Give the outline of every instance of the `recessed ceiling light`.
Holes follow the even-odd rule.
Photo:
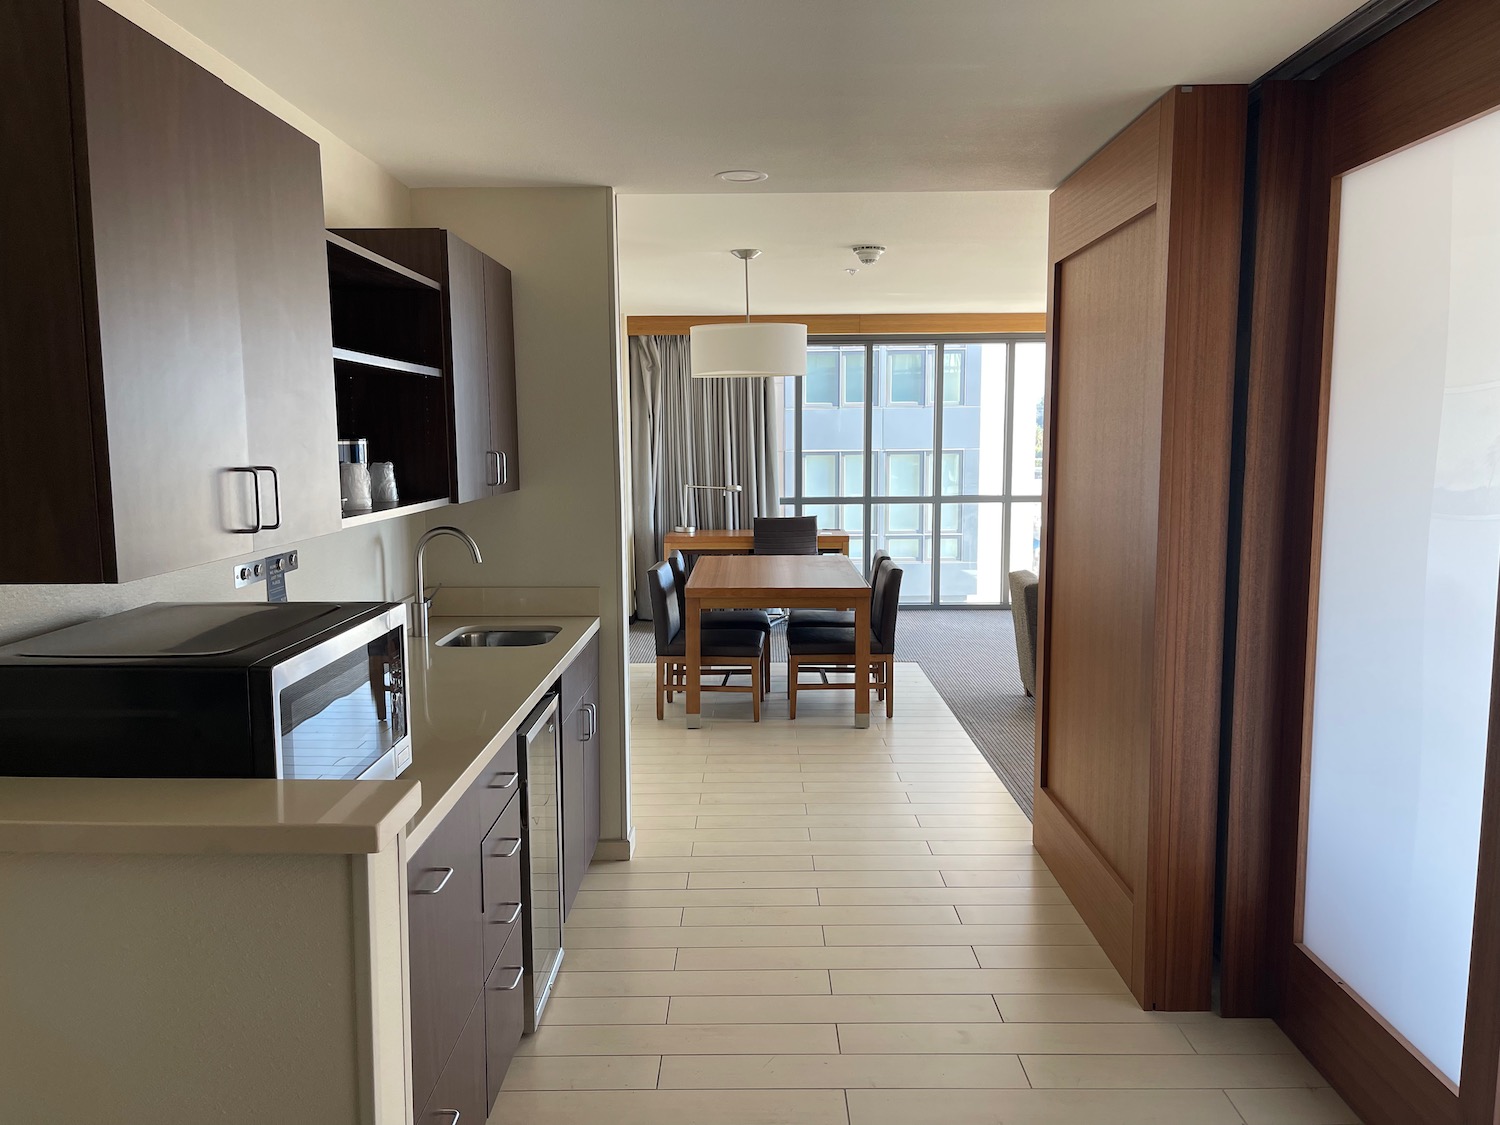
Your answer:
[[[751,183],[760,182],[768,179],[768,174],[760,171],[744,169],[736,169],[723,171],[716,173],[716,177],[724,181],[732,183]]]

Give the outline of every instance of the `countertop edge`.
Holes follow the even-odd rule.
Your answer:
[[[0,854],[127,854],[262,855],[276,854],[323,855],[366,855],[385,851],[421,804],[421,788],[419,782],[399,780],[369,783],[383,787],[372,804],[355,820],[307,819],[224,821],[197,820],[177,822],[59,816],[14,817],[0,820]],[[44,781],[60,790],[75,782],[96,786],[101,780],[146,784],[175,782],[179,779],[11,779],[6,782]],[[319,782],[253,782],[267,786],[305,786]]]

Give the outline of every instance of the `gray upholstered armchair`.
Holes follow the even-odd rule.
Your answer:
[[[1038,602],[1038,576],[1029,570],[1010,571],[1009,580],[1014,629],[1020,675],[1027,696],[1035,696],[1035,678]]]

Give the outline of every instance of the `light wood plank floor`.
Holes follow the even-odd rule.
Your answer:
[[[1030,844],[1030,825],[915,664],[898,665],[897,717],[854,730],[847,693],[808,693],[789,723],[784,690],[772,698],[758,727],[741,697],[705,697],[705,728],[686,731],[680,698],[662,723],[655,721],[651,666],[632,667],[632,781],[639,850],[633,862],[593,865],[568,925],[564,966],[544,1027],[521,1044],[490,1125],[1057,1125],[1348,1125],[1357,1119],[1269,1021],[1225,1021],[1211,1015],[1165,1015],[1141,1012]]]

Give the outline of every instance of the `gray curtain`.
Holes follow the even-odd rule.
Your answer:
[[[644,572],[662,558],[663,535],[690,522],[700,528],[747,528],[755,516],[779,511],[778,449],[782,391],[780,379],[733,378],[699,379],[691,378],[688,336],[637,336],[629,338],[636,614],[643,620],[652,616]],[[742,492],[726,494],[700,491],[691,494],[684,512],[684,488],[689,485],[741,485]]]

